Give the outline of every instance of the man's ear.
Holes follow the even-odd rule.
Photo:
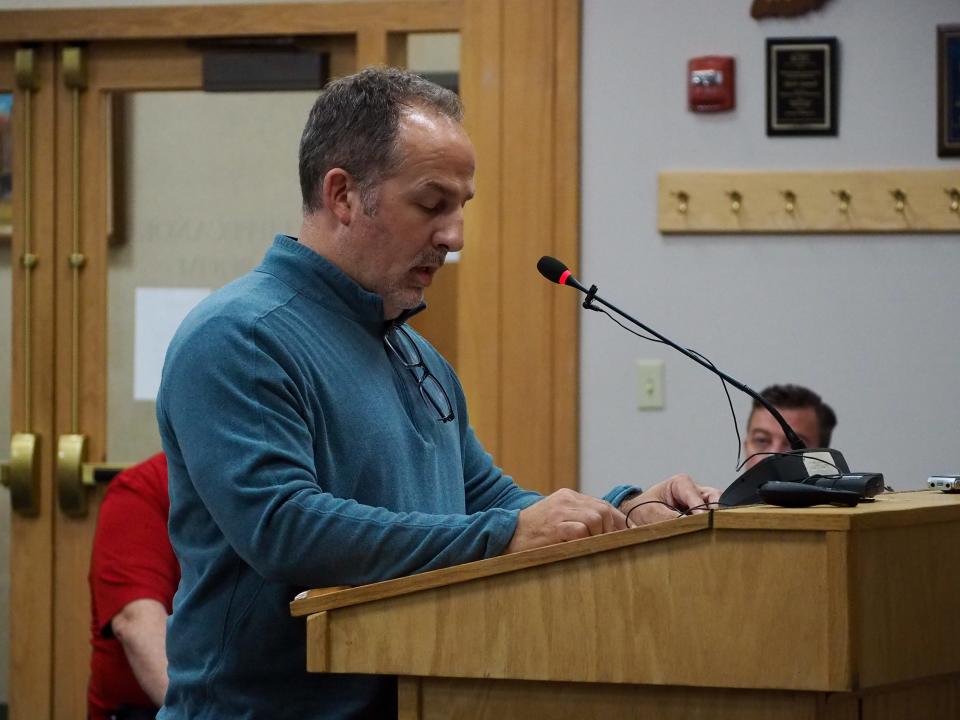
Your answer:
[[[341,224],[349,225],[352,219],[352,213],[357,197],[357,185],[351,174],[342,168],[333,168],[325,174],[321,191],[323,207],[329,209]]]

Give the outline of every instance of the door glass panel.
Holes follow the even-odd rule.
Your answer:
[[[12,98],[11,94],[0,94],[0,460],[9,461],[11,430],[11,421],[12,301],[11,202],[12,162],[12,131],[10,125]],[[10,493],[0,489],[0,707],[7,705],[9,700],[9,649],[10,605],[9,597],[10,585],[9,561],[10,535]]]
[[[459,92],[460,46],[460,33],[411,33],[407,35],[407,68],[422,75],[447,88]]]
[[[178,302],[191,303],[202,293],[217,288],[257,266],[277,233],[298,234],[300,222],[298,141],[317,91],[254,93],[142,92],[123,97],[113,147],[117,158],[115,204],[117,213],[109,258],[108,395],[107,458],[112,462],[136,462],[161,449],[153,399],[166,338],[161,322],[174,321]]]

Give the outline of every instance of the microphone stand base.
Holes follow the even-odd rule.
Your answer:
[[[788,482],[803,483],[816,474],[828,476],[849,473],[849,468],[842,454],[838,450],[819,448],[768,456],[741,474],[722,494],[719,501],[721,507],[739,506],[762,503],[758,490],[765,482]]]

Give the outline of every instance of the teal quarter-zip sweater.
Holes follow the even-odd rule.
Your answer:
[[[182,569],[167,638],[170,683],[160,720],[379,717],[395,713],[395,682],[389,677],[306,674],[304,621],[290,616],[288,603],[302,588],[370,583],[501,554],[513,535],[519,511],[541,497],[520,489],[493,462],[471,431],[462,389],[450,365],[422,338],[411,331],[425,362],[450,397],[457,418],[439,423],[435,410],[422,400],[414,376],[385,350],[382,300],[366,291],[321,256],[291,238],[278,235],[260,267],[211,295],[185,319],[168,349],[156,407],[169,469],[171,541]],[[620,485],[606,497],[615,504],[632,488]]]

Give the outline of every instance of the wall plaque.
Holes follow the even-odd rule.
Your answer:
[[[787,135],[837,135],[837,88],[838,82],[837,39],[833,37],[813,38],[768,38],[766,42],[767,60],[767,136]]]
[[[938,36],[937,49],[938,83],[938,157],[960,156],[960,25],[942,25],[937,28]]]

